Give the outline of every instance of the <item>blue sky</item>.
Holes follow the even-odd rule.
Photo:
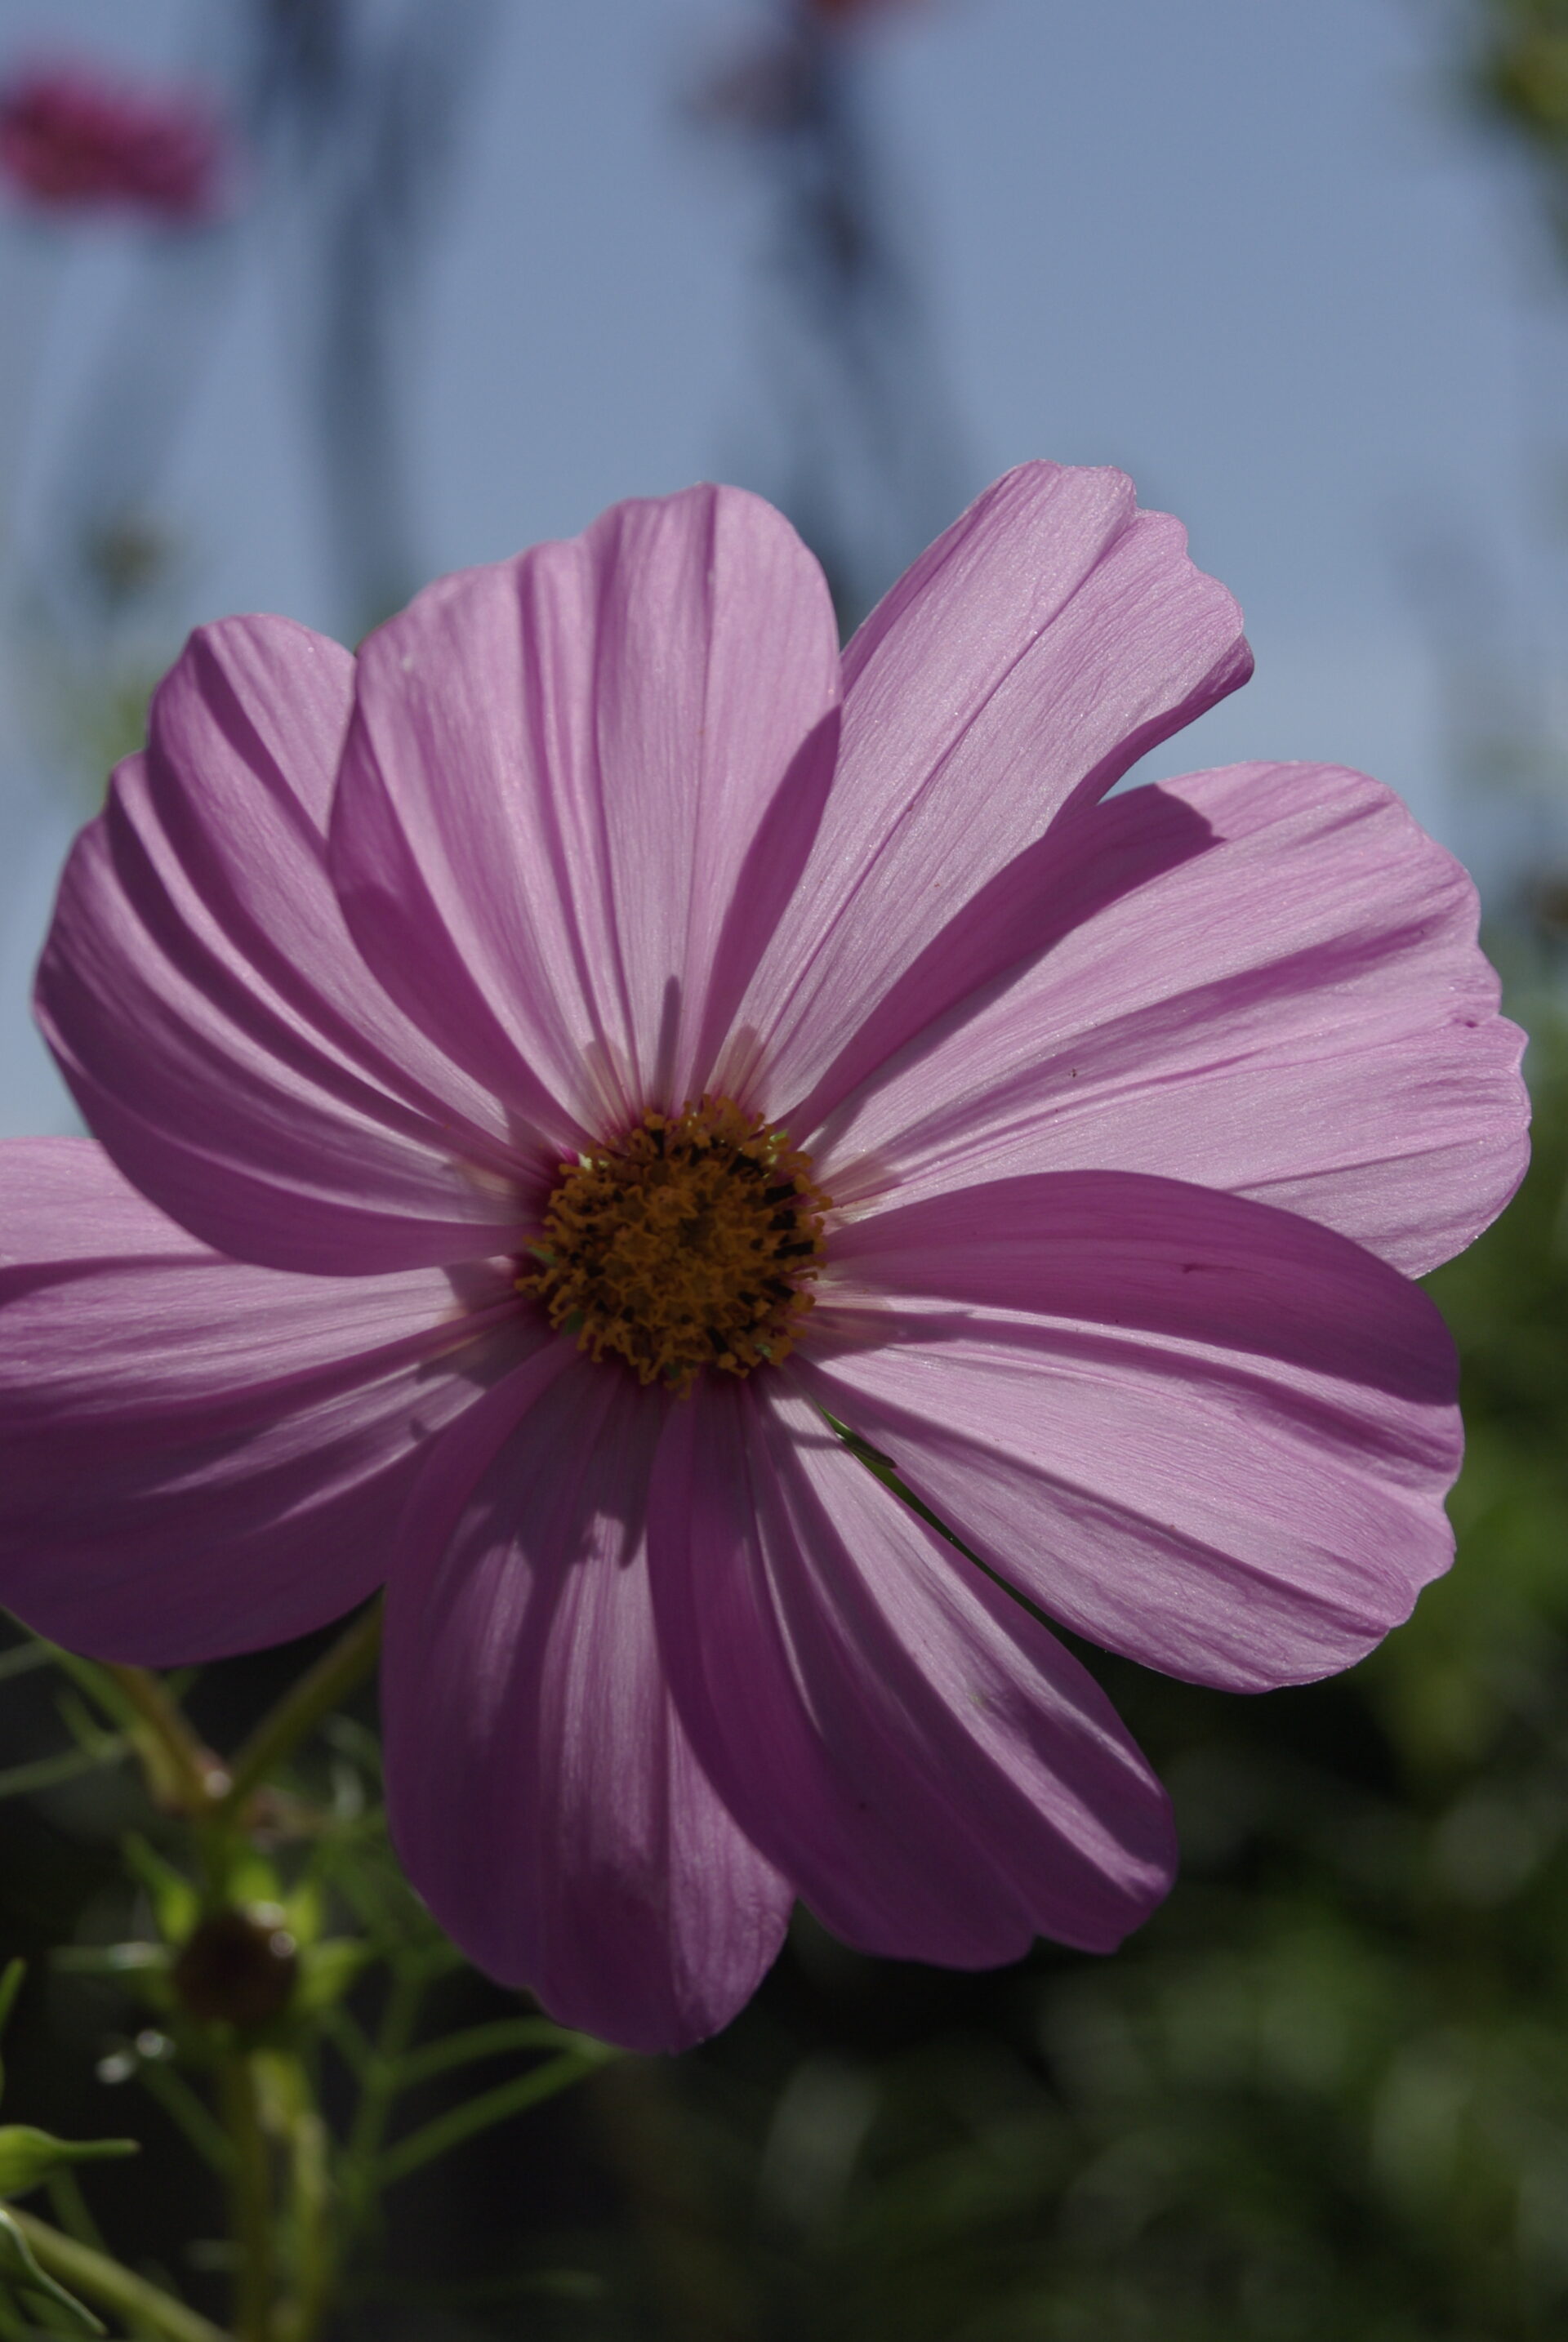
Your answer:
[[[878,135],[912,248],[919,254],[971,489],[1025,455],[1123,464],[1144,496],[1187,521],[1195,555],[1240,596],[1259,663],[1253,685],[1150,763],[1151,775],[1253,755],[1339,759],[1381,774],[1443,835],[1485,860],[1498,832],[1446,783],[1441,670],[1419,607],[1423,567],[1463,577],[1462,627],[1544,703],[1554,688],[1563,567],[1555,385],[1568,377],[1568,277],[1559,290],[1515,175],[1463,118],[1449,86],[1437,0],[931,0],[924,15],[866,43]],[[411,437],[424,565],[433,574],[580,527],[611,499],[736,469],[748,445],[754,268],[765,209],[734,155],[690,134],[678,101],[705,61],[743,45],[764,16],[744,0],[505,0],[420,311]],[[284,218],[249,253],[240,290],[199,371],[165,498],[185,550],[177,627],[227,609],[279,608],[329,629],[338,622],[292,373]],[[145,256],[134,234],[45,240],[0,226],[0,275],[13,378],[36,341],[32,427],[20,438],[11,397],[0,464],[21,541],[42,531],[83,369],[103,365]],[[55,868],[75,812],[48,792],[13,682],[0,730],[0,1129],[69,1126],[22,1006]],[[0,58],[89,46],[150,69],[199,54],[212,0],[0,0]]]

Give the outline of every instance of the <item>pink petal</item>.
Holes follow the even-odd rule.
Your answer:
[[[661,1644],[681,1715],[701,1759],[744,1827],[836,1934],[870,1951],[974,1967],[1015,1958],[1040,1932],[1084,1948],[1109,1950],[1146,1917],[1171,1883],[1175,1847],[1164,1795],[1094,1681],[1043,1627],[878,1485],[829,1431],[815,1407],[775,1380],[768,1389],[708,1388],[674,1414],[660,1456],[651,1509],[650,1552]]]
[[[591,1131],[700,1090],[758,953],[811,843],[833,762],[838,689],[836,635],[823,575],[784,519],[757,499],[728,488],[616,506],[581,538],[441,581],[366,643],[334,824],[334,866],[354,933],[385,983],[445,1051],[497,1088],[525,1063]]]
[[[1067,1173],[1000,1182],[891,1210],[840,1232],[834,1242],[837,1302],[818,1306],[799,1376],[816,1402],[891,1458],[907,1485],[987,1564],[1068,1626],[1165,1672],[1244,1690],[1314,1677],[1351,1664],[1407,1615],[1421,1586],[1448,1566],[1453,1540],[1442,1506],[1462,1450],[1452,1346],[1439,1315],[1421,1290],[1347,1240],[1293,1214],[1172,1181],[1124,1173]]]
[[[742,1026],[758,1029],[754,1082],[768,1112],[788,1120],[809,1094],[814,1118],[868,1068],[854,1036],[896,983],[920,963],[924,981],[905,988],[899,1029],[876,1036],[884,1055],[952,1003],[951,978],[940,955],[920,956],[1000,870],[1039,838],[1067,804],[1101,796],[1139,756],[1243,681],[1252,667],[1234,601],[1188,561],[1183,531],[1168,515],[1135,513],[1131,485],[1120,473],[1028,465],[994,485],[920,560],[866,622],[845,656],[845,700],[838,776],[810,863],[739,1012]]]
[[[10,1141],[0,1151],[0,1297],[7,1335],[0,1363],[0,1600],[39,1632],[100,1658],[157,1665],[202,1659],[291,1638],[346,1611],[382,1581],[395,1526],[424,1450],[538,1335],[523,1316],[504,1269],[470,1271],[462,1286],[437,1269],[341,1281],[237,1266],[199,1246],[133,1191],[89,1140]]]
[[[514,1249],[527,1218],[518,1191],[537,1186],[558,1146],[450,1067],[396,1009],[365,967],[344,926],[325,868],[325,830],[332,778],[348,716],[354,661],[337,646],[284,619],[248,618],[198,631],[154,700],[148,753],[119,768],[107,811],[83,834],[68,866],[39,976],[39,1016],[86,1117],[128,1177],[192,1232],[235,1256],[284,1267],[355,1274]]]
[[[1475,892],[1459,865],[1419,829],[1393,793],[1358,774],[1318,766],[1245,766],[1134,792],[1060,829],[1056,866],[1032,876],[1034,948],[1004,989],[973,993],[842,1101],[817,1167],[841,1206],[914,1197],[1016,1174],[1081,1167],[1146,1168],[1283,1205],[1339,1229],[1413,1275],[1461,1250],[1501,1209],[1524,1168],[1527,1102],[1517,1067],[1524,1036],[1497,1014],[1498,981],[1478,948]],[[1102,827],[1110,815],[1148,831],[1144,866]],[[1212,842],[1159,860],[1183,818]],[[1030,914],[1020,901],[1011,928],[994,919],[993,943],[1022,942]]]
[[[501,1389],[437,1455],[410,1512],[388,1596],[384,1701],[391,1823],[402,1860],[440,1921],[476,1963],[504,1983],[531,1988],[556,2018],[641,2050],[675,2049],[714,2031],[744,2002],[776,1954],[791,1905],[790,1890],[744,1837],[700,1771],[672,1706],[654,1636],[644,1544],[648,1477],[666,1403],[621,1374],[575,1358],[562,1342]]]

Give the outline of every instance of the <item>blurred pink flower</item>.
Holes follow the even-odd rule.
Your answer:
[[[1523,1164],[1525,1104],[1466,876],[1377,783],[1337,767],[1255,764],[1106,796],[1134,761],[1247,676],[1238,610],[1120,474],[1032,464],[991,487],[893,588],[841,658],[823,575],[780,515],[727,488],[617,506],[580,539],[440,581],[351,655],[282,618],[231,619],[195,634],[68,867],[38,984],[41,1019],[97,1140],[16,1142],[0,1153],[6,1338],[0,1355],[0,1598],[45,1635],[120,1661],[194,1661],[313,1629],[387,1584],[384,1706],[393,1831],[414,1881],[472,1957],[569,2021],[642,2048],[677,2047],[725,2022],[773,1960],[794,1896],[867,1951],[975,1967],[1016,1957],[1037,1933],[1105,1950],[1154,1907],[1176,1858],[1164,1795],[1092,1677],[1004,1585],[1079,1634],[1183,1677],[1246,1690],[1323,1676],[1372,1646],[1451,1557],[1443,1499],[1461,1452],[1451,1344],[1413,1276],[1463,1246],[1503,1206]],[[867,1469],[831,1426],[867,1442],[979,1557],[976,1567]]]
[[[218,115],[205,98],[186,93],[137,88],[102,76],[95,68],[69,64],[22,71],[0,85],[0,178],[17,195],[42,210],[78,213],[116,210],[190,225],[213,217],[221,206],[225,157]]]
[[[834,34],[854,28],[862,22],[914,12],[925,0],[799,0],[796,15],[775,28],[773,34],[742,51],[695,85],[692,109],[700,119],[754,133],[774,134],[797,130],[812,111],[824,62],[834,44],[822,42],[821,28]]]

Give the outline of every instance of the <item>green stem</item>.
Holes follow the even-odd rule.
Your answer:
[[[231,2226],[236,2256],[233,2319],[238,2342],[273,2342],[274,2258],[274,2213],[268,2147],[262,2123],[254,2059],[238,2051],[222,2060],[219,2079],[224,2122],[233,2153],[230,2178]]]
[[[117,1693],[122,1707],[120,1720],[129,1712],[133,1733],[146,1768],[154,1801],[198,1817],[205,1816],[228,1781],[225,1769],[191,1727],[181,1708],[155,1673],[137,1666],[79,1661],[71,1654],[57,1652],[58,1662],[105,1706]],[[111,1688],[111,1699],[105,1701],[105,1688]]]
[[[65,2235],[15,2205],[9,2212],[42,2268],[65,2287],[130,2323],[139,2321],[170,2342],[231,2342],[222,2330],[171,2296],[88,2246]]]
[[[235,1756],[226,1790],[215,1810],[215,1818],[222,1825],[236,1821],[246,1802],[279,1766],[374,1668],[379,1648],[383,1621],[379,1598],[358,1616],[334,1645],[291,1687],[264,1718]]]
[[[328,2137],[304,2062],[295,2058],[289,2065],[290,2117],[288,2126],[290,2197],[294,2239],[294,2288],[279,2327],[284,2342],[315,2342],[331,2306],[337,2278]]]

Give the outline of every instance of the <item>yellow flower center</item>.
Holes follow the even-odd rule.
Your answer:
[[[810,1160],[779,1131],[725,1098],[705,1096],[674,1117],[652,1110],[621,1139],[565,1166],[549,1201],[536,1266],[518,1276],[517,1289],[541,1299],[554,1326],[577,1336],[578,1346],[598,1360],[612,1353],[626,1360],[645,1386],[660,1381],[684,1396],[704,1366],[741,1376],[788,1355],[814,1297],[810,1289],[824,1254],[824,1220],[832,1200],[814,1185]]]

